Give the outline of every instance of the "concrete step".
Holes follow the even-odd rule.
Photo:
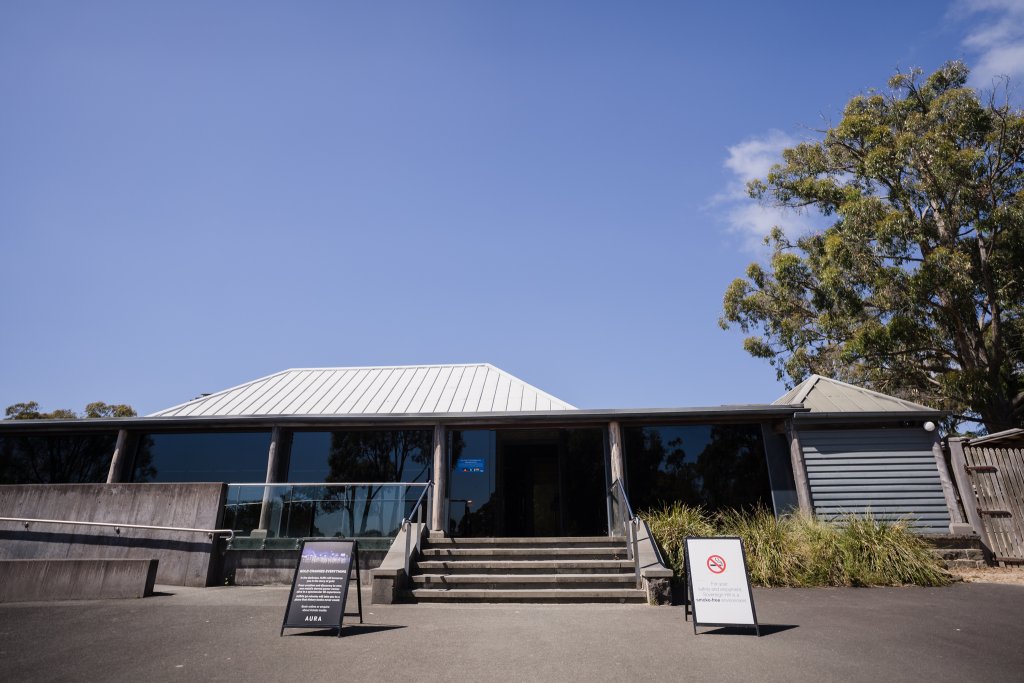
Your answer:
[[[552,574],[615,573],[619,572],[633,574],[635,566],[631,560],[500,560],[480,561],[451,559],[453,560],[421,561],[417,563],[417,570],[425,573],[436,574],[459,574],[463,573],[478,574],[490,573],[499,574],[519,574],[542,573]]]
[[[415,588],[487,589],[494,590],[523,589],[554,589],[558,588],[597,589],[635,588],[635,574],[545,574],[523,575],[465,574],[449,575],[423,574],[410,577]]]
[[[975,549],[982,550],[982,545],[980,539],[977,535],[928,534],[920,537],[934,548],[945,549]]]
[[[982,561],[985,559],[983,550],[979,549],[970,548],[968,549],[935,549],[931,550],[931,554],[938,559],[946,561],[959,560],[969,560]]]
[[[944,562],[946,569],[979,569],[987,567],[989,565],[983,560],[958,559],[954,560],[948,560]]]
[[[494,590],[462,588],[449,589],[418,588],[403,593],[403,597],[419,602],[481,602],[488,603],[507,602],[530,603],[599,603],[603,602],[626,603],[646,603],[646,596],[643,590],[622,588],[610,589],[549,588],[545,589],[506,589]]]
[[[422,555],[427,560],[456,559],[485,561],[502,559],[537,560],[556,560],[626,559],[626,547],[568,547],[478,547],[472,548],[448,547],[427,547],[422,548]]]
[[[593,536],[591,537],[536,537],[452,538],[432,539],[424,543],[424,547],[440,548],[449,547],[472,548],[509,547],[610,547],[621,548],[625,546],[626,541],[625,537]]]

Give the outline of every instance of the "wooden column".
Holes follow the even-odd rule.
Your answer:
[[[813,505],[811,492],[807,475],[806,466],[797,429],[791,420],[787,425],[787,433],[790,443],[790,449],[791,461],[799,506],[801,511],[806,514],[813,515]]]
[[[269,484],[278,482],[281,477],[279,476],[284,434],[280,427],[273,427],[268,454],[268,462],[265,482]],[[272,509],[272,498],[271,487],[264,487],[262,498],[258,531],[264,532],[268,531]]]
[[[434,428],[433,451],[433,472],[432,476],[433,488],[430,522],[430,533],[444,535],[447,531],[447,522],[448,514],[446,502],[447,496],[446,492],[448,471],[446,453],[446,440],[445,429],[443,425],[437,424]]]
[[[964,522],[946,463],[944,453],[938,432],[936,431],[934,435],[932,450],[950,517],[951,525],[958,524],[964,524]]]
[[[618,422],[613,421],[608,424],[612,482],[622,481],[625,486],[623,451],[622,446],[621,428]]]
[[[108,473],[107,484],[123,482],[126,479],[124,470],[128,457],[126,453],[128,442],[128,431],[123,429],[118,431],[115,446]]]
[[[622,443],[621,428],[618,422],[613,421],[608,424],[609,451],[612,486],[608,494],[610,498],[612,513],[611,527],[620,534],[626,520],[627,514],[624,508],[619,502],[620,494],[615,483],[621,481],[624,489],[626,483],[624,474],[625,470]]]

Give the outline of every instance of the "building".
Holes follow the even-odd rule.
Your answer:
[[[294,548],[294,539],[315,536],[358,537],[382,559],[421,498],[431,536],[460,538],[609,536],[621,532],[625,508],[639,511],[674,501],[710,508],[765,506],[782,515],[800,508],[824,517],[869,511],[878,517],[906,519],[922,533],[943,533],[962,520],[934,428],[942,412],[815,375],[773,403],[666,409],[579,409],[489,364],[290,369],[137,418],[0,422],[0,484],[220,482],[227,485],[220,525],[235,530],[234,549]]]

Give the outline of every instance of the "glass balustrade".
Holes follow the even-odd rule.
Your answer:
[[[316,537],[341,537],[358,539],[363,547],[388,547],[397,535],[403,518],[409,514],[427,484],[423,483],[360,483],[356,484],[282,484],[265,486],[261,484],[229,484],[223,524],[235,531],[234,548],[294,547],[296,539]]]

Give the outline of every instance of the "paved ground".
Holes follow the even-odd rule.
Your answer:
[[[141,681],[257,680],[588,681],[632,680],[901,681],[1024,680],[1024,586],[973,583],[938,589],[789,589],[755,590],[756,609],[767,634],[761,637],[718,630],[695,637],[680,608],[606,605],[470,606],[365,606],[365,626],[346,625],[343,639],[294,630],[283,638],[278,635],[288,588],[162,588],[167,593],[142,600],[0,604],[0,677],[9,681],[66,679]]]
[[[1024,585],[1024,567],[1016,566],[1006,567],[986,567],[978,569],[960,569],[954,570],[954,574],[964,581],[975,583],[999,583]]]

